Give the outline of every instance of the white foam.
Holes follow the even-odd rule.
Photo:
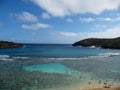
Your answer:
[[[89,47],[91,48],[97,48],[93,45],[91,46]]]
[[[0,59],[0,60],[5,61],[14,61],[14,59],[8,58],[4,58]]]
[[[66,60],[83,60],[88,59],[101,58],[107,57],[120,56],[120,53],[102,53],[94,56],[90,56],[79,58],[46,58],[49,60],[55,60],[59,61]],[[44,59],[46,59],[45,57]]]
[[[98,55],[101,56],[105,56],[109,57],[114,56],[120,56],[120,53],[113,53],[109,52],[111,53],[103,53]]]
[[[9,58],[11,56],[7,55],[0,55],[0,58]]]
[[[14,59],[12,57],[11,59],[9,55],[0,55],[0,60],[5,61],[14,61]]]
[[[82,57],[84,58],[48,58],[48,60],[55,60],[59,61],[66,60],[80,60],[87,59],[87,57]]]
[[[94,58],[100,58],[109,57],[120,56],[120,53],[102,53],[94,56],[90,56],[86,57],[89,59]]]
[[[15,59],[28,59],[30,57],[21,57],[17,56],[19,57],[12,57]]]

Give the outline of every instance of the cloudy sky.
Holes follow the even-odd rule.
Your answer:
[[[110,38],[119,37],[120,35],[120,0],[0,0],[0,40],[4,40],[11,41],[26,43],[72,43],[79,40],[87,38]]]

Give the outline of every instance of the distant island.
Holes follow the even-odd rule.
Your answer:
[[[18,43],[5,41],[0,41],[0,48],[16,48],[24,46],[23,45]]]
[[[120,37],[116,38],[109,39],[103,38],[90,38],[79,41],[74,43],[73,46],[80,46],[87,47],[92,46],[104,48],[116,49],[120,49]]]

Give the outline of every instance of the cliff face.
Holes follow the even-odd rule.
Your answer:
[[[0,41],[0,48],[16,48],[24,46],[23,45],[18,43],[10,42],[4,41]]]
[[[90,38],[79,41],[74,43],[73,46],[83,46],[87,47],[90,46],[94,46],[104,48],[118,49],[120,49],[120,37],[112,39],[104,39],[94,38]]]

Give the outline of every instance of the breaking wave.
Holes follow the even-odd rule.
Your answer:
[[[103,56],[110,57],[116,56],[120,56],[120,53],[113,53],[109,52],[111,53],[103,53],[99,54],[99,56]]]
[[[111,57],[120,56],[120,53],[103,53],[93,56],[89,56],[78,58],[46,58],[49,60],[55,60],[59,61],[66,60],[83,60],[87,59],[100,58]],[[45,58],[44,57],[44,59],[45,59]]]
[[[5,61],[13,61],[15,60],[8,55],[0,55],[0,60]]]
[[[5,61],[11,61],[23,59],[28,59],[30,57],[26,57],[14,56],[4,55],[0,55],[0,60]]]
[[[120,56],[120,53],[114,53],[108,52],[110,53],[101,53],[97,55],[89,56],[82,57],[74,58],[63,58],[65,57],[61,58],[62,57],[58,58],[60,57],[56,58],[58,57],[54,58],[44,58],[40,57],[42,58],[38,57],[31,57],[23,56],[25,57],[21,56],[14,56],[4,55],[0,55],[0,60],[7,61],[13,61],[18,60],[31,59],[35,59],[33,58],[40,59],[53,61],[57,60],[55,61],[69,60],[80,60],[91,59],[100,58],[109,57],[113,57]]]

